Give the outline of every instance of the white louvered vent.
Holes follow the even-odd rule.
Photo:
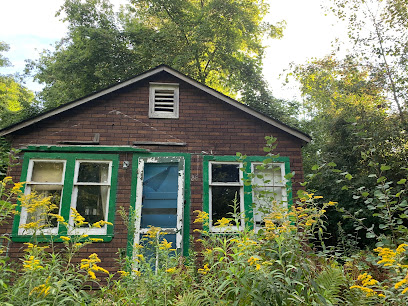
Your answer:
[[[179,85],[171,83],[150,83],[150,93],[149,102],[150,102],[149,109],[149,118],[178,118],[179,91]]]

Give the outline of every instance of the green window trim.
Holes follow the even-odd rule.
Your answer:
[[[24,156],[20,181],[25,182],[27,178],[27,174],[30,160],[34,159],[55,160],[65,161],[66,164],[62,197],[61,201],[60,214],[65,220],[69,220],[71,212],[71,202],[74,185],[75,167],[77,161],[110,161],[112,164],[108,210],[107,211],[108,217],[107,221],[114,224],[115,213],[116,209],[116,203],[117,183],[119,164],[119,154],[71,153],[63,153],[26,152]],[[31,240],[32,234],[23,235],[19,234],[21,206],[19,202],[16,210],[19,212],[14,219],[11,240],[17,242],[27,242]],[[66,227],[58,226],[58,234],[40,234],[35,238],[40,242],[47,242],[49,241],[60,242],[64,241],[59,237],[70,235]],[[88,236],[91,238],[100,238],[105,242],[111,241],[114,235],[114,226],[107,225],[106,234],[93,234]],[[22,192],[24,192],[27,185],[24,185]]]
[[[219,156],[203,155],[203,211],[209,213],[210,213],[210,200],[209,196],[210,182],[210,162],[229,162],[244,163],[243,180],[248,180],[248,173],[252,172],[251,164],[256,163],[261,163],[268,157],[262,156],[247,156],[245,160],[241,160],[236,156]],[[253,218],[253,198],[252,185],[243,184],[244,200],[244,205],[245,219],[248,220],[245,225],[251,229],[254,229]],[[289,157],[282,157],[281,156],[273,158],[272,163],[280,163],[284,164],[285,175],[290,174],[290,161]],[[292,189],[292,184],[291,180],[287,180],[286,185],[288,207],[293,206]],[[209,226],[205,226],[204,231],[210,232]]]
[[[139,163],[139,158],[156,158],[162,162],[171,162],[174,157],[184,157],[184,200],[183,219],[182,242],[182,252],[183,256],[188,256],[189,252],[190,240],[190,184],[191,160],[191,155],[188,153],[176,153],[158,152],[156,153],[141,153],[133,155],[132,166],[132,182],[131,187],[130,208],[135,211],[137,191],[137,179]],[[128,234],[128,242],[126,250],[127,257],[132,258],[133,254],[134,236],[135,232],[129,231]],[[132,219],[132,215],[130,214],[129,224],[132,224],[136,221]]]

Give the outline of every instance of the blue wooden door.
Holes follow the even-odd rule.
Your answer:
[[[181,250],[182,244],[182,226],[184,199],[184,159],[178,157],[170,158],[139,158],[136,199],[136,231],[134,241],[142,244],[148,242],[146,233],[151,226],[160,227],[162,232],[167,234],[163,236],[168,242],[172,242],[172,249],[177,249]]]
[[[178,164],[170,163],[146,163],[144,169],[143,190],[141,216],[141,229],[148,229],[149,225],[165,229],[168,234],[164,236],[168,241],[172,241],[173,249],[176,245],[176,233],[173,232],[177,229],[178,172]]]

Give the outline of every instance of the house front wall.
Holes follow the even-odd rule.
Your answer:
[[[20,153],[20,165],[12,168],[9,172],[15,182],[26,178],[22,170],[30,154],[36,151],[45,151],[50,154],[63,154],[59,152],[52,152],[52,148],[64,142],[79,141],[90,142],[98,133],[100,150],[91,154],[113,154],[118,158],[117,169],[113,170],[115,174],[115,196],[112,220],[113,228],[110,239],[87,246],[82,249],[79,257],[84,257],[94,252],[101,255],[104,267],[113,271],[116,263],[118,249],[126,252],[129,240],[126,224],[118,212],[121,206],[126,211],[137,206],[137,179],[141,160],[147,162],[149,158],[173,158],[173,162],[184,162],[184,170],[183,193],[183,218],[185,234],[193,234],[198,225],[193,223],[194,216],[193,211],[203,209],[203,200],[208,192],[203,190],[203,166],[208,156],[233,156],[238,152],[251,156],[264,156],[265,135],[277,137],[277,147],[274,152],[287,159],[291,170],[295,172],[292,182],[292,191],[295,195],[303,179],[301,152],[302,141],[295,137],[224,102],[169,74],[164,72],[36,123],[8,135],[14,148],[28,147],[30,152],[24,151]],[[149,118],[149,82],[179,83],[179,118]],[[9,244],[8,253],[11,258],[21,257],[24,246],[17,238]],[[90,152],[81,152],[73,146],[70,154],[86,157]],[[112,147],[124,146],[130,147],[137,143],[137,150],[123,149],[113,152]],[[0,230],[2,234],[12,232],[12,223]]]

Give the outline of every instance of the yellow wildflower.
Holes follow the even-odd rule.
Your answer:
[[[248,259],[248,263],[251,265],[255,264],[257,262],[255,261],[261,260],[259,258],[252,256]]]
[[[333,206],[337,204],[338,204],[338,202],[330,201],[326,204],[329,206]]]
[[[23,189],[24,182],[17,182],[19,183],[15,183],[11,191],[13,194],[17,194],[22,192],[22,187]]]
[[[23,266],[26,271],[34,271],[40,269],[44,269],[44,267],[40,265],[40,260],[35,258],[34,256],[30,256],[28,259],[23,262]]]
[[[176,268],[174,267],[172,268],[166,269],[166,272],[169,273],[175,273],[176,272]]]
[[[72,212],[71,217],[73,217],[74,223],[75,221],[75,226],[80,227],[85,225],[89,223],[84,221],[86,220],[85,219],[75,208],[71,207]]]
[[[198,269],[198,273],[205,275],[206,274],[211,270],[208,268],[208,264],[205,264],[203,268]]]
[[[121,274],[121,277],[124,277],[129,276],[130,273],[129,272],[120,270],[120,271],[117,272]]]
[[[394,287],[396,288],[394,289],[397,289],[402,286],[408,282],[407,279],[404,278],[404,279],[397,283],[396,283]]]
[[[69,241],[72,239],[70,237],[62,236],[59,237],[64,241]]]
[[[388,248],[377,247],[374,251],[379,253],[378,256],[380,256],[382,259],[376,263],[380,264],[384,264],[384,266],[392,266],[396,260],[394,258],[396,257],[397,253],[394,251]]]
[[[408,287],[404,289],[401,293],[402,294],[404,294],[408,291]]]
[[[65,220],[62,216],[57,214],[49,213],[48,216],[55,218],[57,222],[65,222]]]
[[[405,252],[407,247],[408,247],[408,244],[402,244],[398,246],[396,250],[396,254],[399,255]]]
[[[138,270],[133,270],[131,271],[135,273],[135,275],[140,276],[141,274],[142,273]]]
[[[206,223],[209,219],[209,214],[206,212],[198,210],[197,210],[195,211],[194,212],[194,213],[198,213],[198,214],[195,220],[194,219],[194,223]]]
[[[385,295],[383,294],[378,294],[378,297],[382,297],[385,298]]]
[[[101,220],[97,222],[96,221],[93,225],[92,223],[92,227],[100,228],[104,226],[105,225],[113,225],[112,223],[107,221]]]
[[[90,241],[95,242],[103,242],[103,239],[101,238],[90,238]]]
[[[148,238],[153,239],[157,237],[158,237],[159,233],[160,233],[161,229],[160,227],[156,227],[149,225],[149,228],[147,232],[146,233],[148,237]]]
[[[170,249],[172,245],[172,242],[167,242],[167,241],[164,237],[162,242],[160,242],[159,247],[159,249],[164,250]]]
[[[215,223],[217,227],[223,227],[230,226],[230,220],[227,218],[223,217],[223,218],[219,220]]]
[[[322,196],[314,196],[313,199],[321,199],[324,197]]]

